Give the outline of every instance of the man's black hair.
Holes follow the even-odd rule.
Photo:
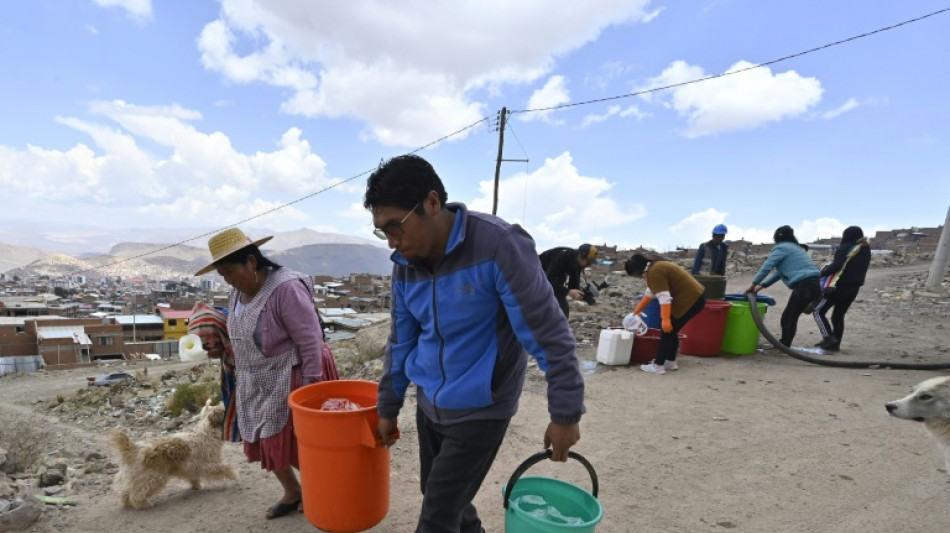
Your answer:
[[[397,207],[405,209],[411,209],[424,199],[431,190],[436,192],[443,207],[447,201],[447,194],[441,180],[430,163],[418,156],[409,154],[395,157],[382,163],[368,178],[363,204],[365,208],[371,210],[383,207]]]

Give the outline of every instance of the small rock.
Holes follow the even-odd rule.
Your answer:
[[[42,513],[41,509],[39,505],[31,502],[27,502],[13,510],[0,516],[0,531],[25,531],[35,523],[40,517]]]
[[[62,473],[55,470],[49,470],[40,476],[38,484],[39,487],[49,487],[55,485],[59,485],[65,481],[65,475]]]

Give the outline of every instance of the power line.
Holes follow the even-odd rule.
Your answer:
[[[847,38],[769,61],[737,70],[658,87],[625,94],[543,108],[537,108],[522,110],[510,110],[510,114],[550,111],[632,97],[666,90],[742,73],[751,70],[761,68],[842,44],[923,20],[950,11],[949,7],[928,14]]]
[[[200,238],[210,236],[224,230],[259,218],[308,199],[340,186],[353,180],[371,173],[377,169],[369,169],[304,196],[251,216],[214,230],[191,237],[187,239],[136,255],[130,257],[76,272],[74,276],[95,270],[102,270],[137,259],[144,257],[185,244]],[[419,147],[407,154],[414,154],[440,142],[460,134],[488,120],[488,117],[483,117],[468,125],[431,142]]]
[[[921,16],[803,51],[737,70],[635,92],[555,106],[522,110],[508,110],[509,114],[550,111],[620,99],[652,93],[733,75],[775,64],[897,28],[948,12],[950,8],[945,8]],[[105,269],[166,250],[259,218],[303,201],[371,173],[374,169],[370,169],[309,194],[260,213],[208,232],[200,234],[178,242],[120,260],[76,272],[75,274],[81,274],[95,270]],[[476,121],[455,131],[406,153],[414,154],[466,131],[484,122],[490,125],[490,117],[482,117]],[[515,136],[520,146],[520,140]]]

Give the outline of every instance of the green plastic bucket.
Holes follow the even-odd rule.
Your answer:
[[[597,498],[598,482],[596,474],[591,464],[579,454],[569,451],[569,457],[582,463],[590,474],[592,482],[592,493],[565,481],[543,477],[522,477],[525,471],[533,465],[552,456],[551,449],[532,456],[518,467],[502,490],[506,512],[505,521],[505,533],[593,533],[603,516],[603,510]]]
[[[732,301],[727,320],[720,353],[738,355],[743,355],[755,353],[760,333],[752,316],[749,301]],[[757,307],[760,316],[764,317],[768,307],[767,303],[758,302]]]

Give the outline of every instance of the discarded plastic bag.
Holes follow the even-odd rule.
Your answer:
[[[355,411],[363,408],[362,406],[346,398],[328,398],[321,406],[321,411]]]

